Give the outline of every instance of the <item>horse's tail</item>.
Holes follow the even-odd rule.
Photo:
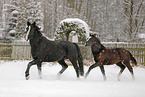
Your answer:
[[[128,51],[130,55],[130,58],[133,64],[137,66],[137,61],[136,60],[130,52]]]
[[[72,43],[76,46],[78,53],[78,61],[79,65],[80,75],[83,76],[84,74],[84,69],[83,62],[83,58],[79,47],[76,43]]]

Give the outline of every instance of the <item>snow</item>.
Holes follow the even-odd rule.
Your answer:
[[[12,11],[12,14],[16,14],[20,13],[16,10]]]
[[[37,66],[32,66],[30,72],[30,78],[29,80],[25,80],[24,73],[27,65],[29,61],[22,60],[24,61],[0,61],[0,97],[145,97],[145,92],[144,94],[145,88],[145,79],[144,75],[145,73],[145,69],[140,67],[134,67],[135,79],[135,81],[132,80],[131,75],[127,69],[125,69],[125,70],[121,76],[121,81],[117,81],[117,75],[120,69],[120,68],[114,65],[109,66],[105,66],[107,81],[103,81],[103,77],[101,73],[99,68],[96,68],[91,71],[90,74],[87,79],[86,79],[82,77],[79,79],[76,78],[76,75],[74,70],[72,66],[69,66],[67,70],[59,77],[57,77],[57,73],[61,68],[61,66],[56,63],[49,63],[43,64],[42,69],[42,79],[39,79],[37,71]],[[85,73],[88,69],[87,65],[85,66]]]
[[[9,33],[18,33],[14,30],[10,30]]]
[[[137,35],[139,36],[137,37],[141,38],[145,38],[145,34],[143,33]]]

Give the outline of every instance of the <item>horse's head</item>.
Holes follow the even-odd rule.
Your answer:
[[[31,24],[28,20],[27,25],[28,27],[26,29],[27,33],[25,39],[26,37],[26,40],[32,39],[37,35],[41,35],[40,30],[39,32],[40,28],[38,26],[37,28],[36,22],[35,22]]]
[[[101,44],[99,39],[94,35],[90,35],[91,37],[87,42],[86,40],[86,45],[84,46],[90,46],[94,44],[97,45]]]

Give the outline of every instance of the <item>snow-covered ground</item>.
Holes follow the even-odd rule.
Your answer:
[[[99,68],[95,68],[90,74],[86,80],[82,77],[79,79],[76,78],[76,75],[74,70],[72,66],[68,66],[70,67],[59,77],[57,77],[57,73],[61,68],[61,66],[56,63],[56,64],[52,65],[52,63],[47,63],[43,65],[42,70],[43,70],[42,75],[43,78],[41,79],[38,78],[37,67],[33,65],[30,71],[30,78],[29,80],[25,80],[24,73],[27,65],[29,61],[12,61],[8,62],[0,61],[0,97],[145,97],[145,69],[140,67],[134,67],[135,79],[135,81],[133,81],[131,75],[127,69],[126,68],[121,77],[121,81],[117,81],[117,75],[120,69],[120,68],[114,65],[110,66],[105,66],[107,81],[103,81],[103,78]],[[87,65],[85,66],[85,73],[88,69]]]

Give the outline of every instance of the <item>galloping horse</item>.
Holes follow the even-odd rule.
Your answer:
[[[58,62],[62,67],[62,68],[58,74],[60,75],[61,74],[66,70],[68,66],[65,62],[64,60],[67,59],[69,59],[71,63],[72,63],[74,68],[76,72],[77,77],[79,77],[79,75],[83,76],[84,72],[83,63],[83,59],[79,48],[77,44],[67,41],[51,41],[49,40],[45,37],[42,34],[39,30],[41,29],[37,27],[36,23],[35,21],[32,25],[28,20],[27,25],[28,27],[26,28],[27,32],[26,36],[26,40],[29,40],[31,48],[31,53],[34,60],[30,62],[29,63],[25,72],[25,76],[27,81],[29,78],[29,70],[32,65],[36,65],[37,63],[39,77],[41,78],[41,63],[44,62],[51,62],[58,61]],[[77,62],[78,60],[79,65],[78,67]]]
[[[86,46],[91,46],[91,48],[95,62],[94,64],[90,66],[86,74],[85,73],[85,77],[87,77],[91,70],[96,67],[99,66],[103,75],[105,81],[106,79],[106,77],[104,67],[103,65],[108,65],[115,64],[121,68],[121,69],[118,75],[118,80],[120,80],[120,76],[126,67],[127,67],[130,72],[131,72],[132,76],[133,80],[134,79],[134,75],[132,66],[130,64],[130,60],[131,60],[133,64],[137,65],[137,63],[135,59],[132,55],[128,50],[122,48],[118,48],[108,49],[101,44],[100,40],[96,37],[94,36],[96,35],[89,35],[92,37],[86,42]]]

